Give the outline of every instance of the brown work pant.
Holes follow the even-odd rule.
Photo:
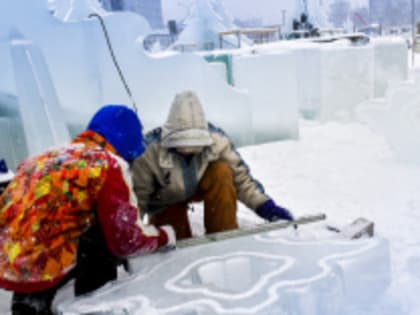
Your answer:
[[[199,184],[197,191],[191,199],[171,206],[151,218],[152,223],[159,226],[168,224],[172,226],[176,233],[177,239],[182,239],[192,237],[191,229],[188,217],[188,202],[204,201],[204,227],[206,233],[212,233],[235,229],[238,227],[236,215],[237,210],[237,206],[236,202],[237,198],[233,180],[233,176],[232,171],[227,163],[223,161],[219,161],[210,163]]]

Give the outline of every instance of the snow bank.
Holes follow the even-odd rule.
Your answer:
[[[354,310],[369,304],[381,295],[387,287],[390,279],[389,246],[385,239],[378,238],[356,241],[330,241],[310,242],[285,240],[276,232],[271,232],[176,251],[139,258],[133,262],[133,267],[139,276],[117,282],[100,290],[88,297],[62,303],[58,308],[62,315],[90,314],[101,311],[110,314],[145,314],[153,310],[152,314],[303,314],[324,315],[341,314],[349,308]]]

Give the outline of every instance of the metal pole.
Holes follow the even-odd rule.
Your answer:
[[[282,12],[282,25],[285,29],[286,23],[286,10],[283,9]]]
[[[276,230],[283,229],[287,228],[291,226],[306,224],[326,220],[326,215],[322,213],[319,214],[309,215],[297,218],[293,221],[285,221],[281,220],[273,223],[259,225],[247,228],[226,231],[209,234],[199,237],[181,240],[177,242],[177,248],[183,248],[206,244],[218,241],[235,238],[258,234]]]
[[[415,0],[411,0],[411,8],[412,13],[411,17],[412,27],[412,43],[411,47],[412,51],[412,64],[414,68],[415,62],[415,48],[416,30],[416,15]]]

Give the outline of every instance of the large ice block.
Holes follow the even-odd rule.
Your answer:
[[[163,124],[169,111],[170,104],[176,93],[188,89],[194,90],[199,94],[208,118],[229,133],[238,145],[253,143],[252,137],[251,105],[247,94],[233,89],[199,56],[191,54],[173,54],[169,56],[151,57],[143,51],[142,40],[150,31],[146,21],[139,15],[127,12],[118,12],[104,16],[105,23],[114,52],[139,108],[139,113],[147,130]],[[97,19],[79,16],[80,20],[70,23],[64,23],[50,14],[47,9],[47,2],[40,0],[27,1],[21,0],[6,3],[0,2],[0,35],[7,34],[13,28],[19,29],[27,38],[40,47],[43,53],[60,101],[65,112],[66,121],[73,135],[83,130],[94,112],[103,104],[131,104],[111,58],[104,34]],[[6,58],[0,61],[2,68],[0,79],[0,90],[12,94],[17,94],[14,82],[13,71],[8,53],[0,52]],[[0,50],[5,47],[0,40]]]
[[[15,170],[19,162],[26,157],[28,153],[25,137],[23,130],[22,121],[19,114],[18,107],[18,102],[15,96],[2,93],[0,93],[0,157],[5,159],[8,165],[11,169]]]
[[[407,80],[408,76],[408,50],[406,40],[398,37],[390,38],[373,38],[372,41],[374,52],[374,97],[384,97],[386,92],[389,87],[400,82]]]
[[[17,31],[15,30],[10,33],[10,44],[19,106],[18,105],[26,140],[27,148],[29,154],[36,154],[41,152],[50,147],[59,145],[65,143],[70,140],[65,118],[57,97],[55,93],[55,89],[42,54],[36,46],[32,42],[27,40]]]
[[[336,241],[328,240],[312,242],[286,240],[276,232],[271,232],[194,247],[179,250],[167,253],[150,255],[133,260],[133,267],[137,276],[115,282],[103,288],[91,295],[62,303],[58,307],[60,315],[105,314],[111,315],[124,314],[130,315],[145,314],[209,315],[214,314],[273,314],[325,315],[342,314],[350,306],[353,310],[374,302],[386,289],[390,280],[389,243],[381,237],[356,241]]]
[[[248,91],[252,106],[252,117],[255,142],[258,143],[289,138],[298,138],[298,96],[296,75],[296,59],[294,54],[290,51],[286,52],[274,52],[270,54],[244,55],[239,55],[234,57],[233,67],[235,87]]]
[[[321,93],[322,95],[321,80],[321,46],[313,44],[312,45],[308,44],[295,49],[296,58],[298,94],[299,108],[300,113],[304,118],[311,119],[319,118],[320,110],[322,102]]]
[[[360,119],[365,122],[376,131],[384,136],[400,160],[408,162],[420,163],[420,88],[420,81],[417,75],[414,81],[408,81],[397,84],[388,89],[386,95],[385,99],[377,99],[359,105],[358,112]]]
[[[362,102],[372,98],[373,94],[373,51],[370,45],[359,47],[355,47],[347,45],[332,44],[321,47],[321,74],[322,102],[321,106],[320,119],[324,121],[339,119],[354,119],[356,106]]]

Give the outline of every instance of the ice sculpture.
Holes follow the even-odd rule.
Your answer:
[[[64,21],[80,21],[86,19],[90,14],[94,13],[102,15],[106,15],[106,12],[101,6],[98,0],[72,0],[67,2],[68,8],[58,7],[56,12],[54,12],[54,16]]]
[[[368,99],[375,93],[380,93],[385,86],[406,76],[407,55],[401,47],[401,42],[385,40],[376,46],[356,47],[344,43],[316,44],[286,42],[245,48],[231,53],[233,62],[236,66],[232,72],[237,74],[237,86],[230,86],[220,74],[222,68],[209,65],[200,54],[182,54],[150,55],[143,50],[142,40],[151,30],[145,20],[136,14],[123,12],[103,16],[120,66],[132,91],[146,130],[156,127],[164,122],[174,95],[184,89],[194,89],[200,97],[209,120],[222,128],[240,145],[289,137],[296,138],[298,134],[298,108],[307,117],[329,120],[353,115],[354,108],[359,103]],[[47,9],[46,0],[16,0],[0,2],[0,92],[21,99],[25,90],[16,88],[15,70],[21,71],[21,65],[14,68],[8,42],[4,40],[12,29],[17,29],[42,52],[49,73],[59,101],[63,108],[65,120],[72,136],[81,131],[86,125],[91,116],[101,105],[109,103],[131,104],[110,57],[106,42],[98,21],[82,17],[87,12],[98,9],[96,0],[72,0],[73,9],[77,22],[65,23],[54,17]],[[35,78],[42,76],[38,66],[32,70]],[[216,11],[220,11],[220,2],[211,2]],[[38,146],[48,146],[51,142],[47,136],[43,144]],[[58,133],[50,120],[51,132]],[[36,94],[34,86],[28,93]],[[392,51],[392,57],[388,57],[387,50]],[[18,161],[7,161],[12,166]],[[222,14],[224,20],[228,19],[227,15]]]
[[[116,314],[175,314],[179,315],[236,314],[275,314],[324,315],[343,314],[350,308],[354,310],[374,302],[386,289],[390,279],[389,246],[385,239],[378,238],[355,241],[325,241],[312,242],[284,240],[276,231],[194,247],[178,250],[173,252],[142,257],[132,261],[138,276],[116,282],[100,290],[95,294],[63,303],[57,307],[61,315]]]
[[[385,99],[377,99],[360,104],[357,111],[360,119],[366,123],[379,133],[383,135],[394,150],[400,160],[409,162],[420,163],[420,129],[419,125],[420,113],[420,76],[418,72],[414,80],[401,83],[392,86],[388,89]]]
[[[233,17],[228,14],[220,0],[195,0],[195,1],[190,10],[190,15],[184,20],[185,27],[178,37],[176,44],[179,45],[189,45],[194,44],[201,45],[210,44],[215,48],[219,47],[219,38],[218,33],[239,28],[233,22]],[[237,47],[238,42],[236,36],[229,36],[224,38],[227,43],[229,48]],[[244,42],[249,42],[246,37],[243,37]]]
[[[95,19],[84,19],[79,22],[63,23],[49,13],[45,1],[41,0],[26,1],[17,0],[9,3],[0,2],[0,34],[7,36],[12,28],[18,29],[42,50],[60,101],[65,111],[66,120],[72,135],[84,128],[89,118],[104,103],[130,103],[113,64],[99,22]],[[187,89],[195,89],[200,96],[208,116],[215,123],[227,131],[240,144],[251,143],[252,139],[250,102],[247,94],[233,89],[199,56],[189,55],[178,55],[170,57],[153,58],[144,53],[140,44],[143,37],[149,33],[150,29],[146,21],[135,13],[113,13],[104,17],[116,55],[140,109],[140,113],[147,129],[160,125],[164,122],[171,102],[177,92]],[[1,64],[2,72],[0,76],[0,90],[12,95],[17,95],[10,55],[2,49],[10,49],[0,43]]]
[[[46,64],[41,52],[33,43],[25,39],[17,30],[11,32],[9,37],[19,105],[19,110],[25,136],[29,155],[38,154],[50,147],[66,143],[70,138],[66,124],[65,117],[58,99]]]

